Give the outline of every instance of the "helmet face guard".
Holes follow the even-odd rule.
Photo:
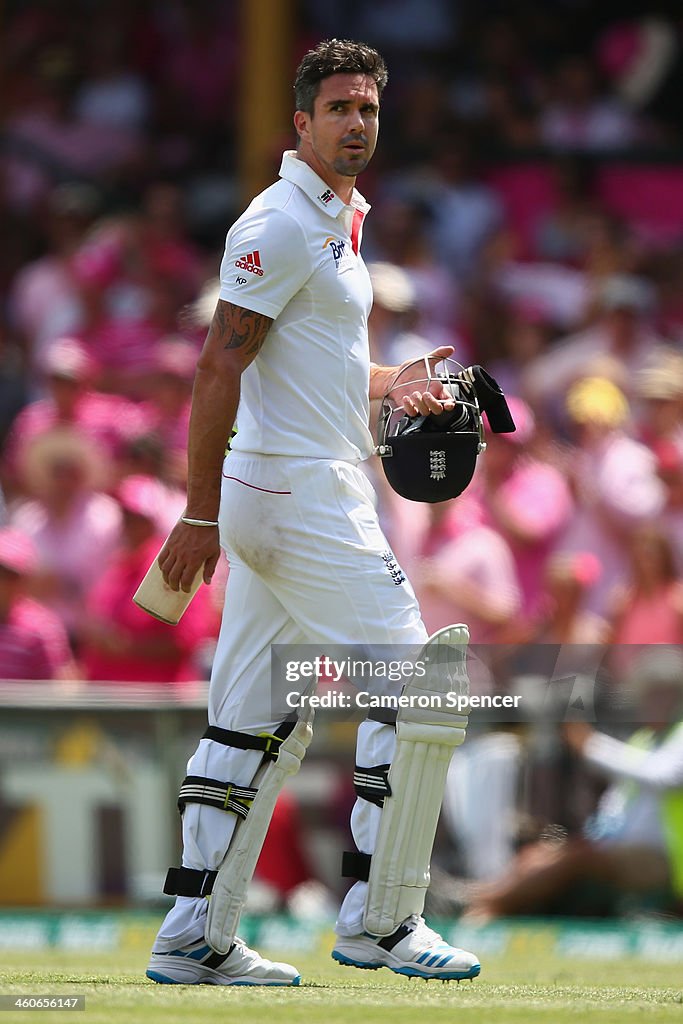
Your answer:
[[[515,428],[503,395],[495,381],[480,367],[466,368],[450,357],[436,360],[425,357],[401,368],[381,402],[376,453],[380,456],[386,477],[393,490],[409,500],[433,503],[456,497],[464,491],[473,477],[478,455],[486,449],[482,412],[487,409],[492,429],[507,432]],[[443,398],[450,396],[455,403],[454,409],[438,414],[410,417],[402,407],[402,397],[415,389]],[[480,398],[483,393],[489,407],[483,406]]]

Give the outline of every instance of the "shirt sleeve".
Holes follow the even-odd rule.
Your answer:
[[[612,778],[631,781],[654,790],[666,790],[683,786],[683,733],[679,730],[658,748],[652,751],[645,751],[605,734],[597,732],[590,736],[585,745],[583,752],[585,760],[594,767],[600,769]]]
[[[313,267],[303,230],[294,218],[278,209],[261,209],[244,213],[229,232],[220,271],[220,299],[275,319],[310,277]]]

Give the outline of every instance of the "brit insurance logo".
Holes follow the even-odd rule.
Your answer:
[[[338,268],[345,253],[345,246],[346,244],[344,240],[337,240],[330,236],[324,241],[323,250],[329,247],[334,259],[335,267]]]
[[[262,268],[259,251],[255,250],[242,257],[235,261],[235,266],[239,269],[252,273],[260,277],[264,272]]]

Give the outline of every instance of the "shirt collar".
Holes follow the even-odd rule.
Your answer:
[[[290,150],[284,152],[280,169],[280,177],[295,184],[302,189],[315,205],[333,218],[337,218],[340,212],[348,208],[346,204],[337,196],[309,165],[297,157],[296,151]],[[371,208],[359,191],[354,188],[350,206],[361,211],[365,214]]]

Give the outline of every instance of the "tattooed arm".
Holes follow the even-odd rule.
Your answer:
[[[257,355],[272,324],[272,319],[247,309],[219,300],[198,364],[194,384],[188,443],[188,478],[186,515],[191,518],[213,521],[217,519],[220,498],[221,472],[225,449],[236,415],[239,402],[241,374]],[[209,583],[215,569],[219,554],[218,530],[206,527],[196,527],[177,523],[159,557],[159,564],[169,585],[175,590],[182,588],[187,592],[198,569],[204,564],[204,580]]]

